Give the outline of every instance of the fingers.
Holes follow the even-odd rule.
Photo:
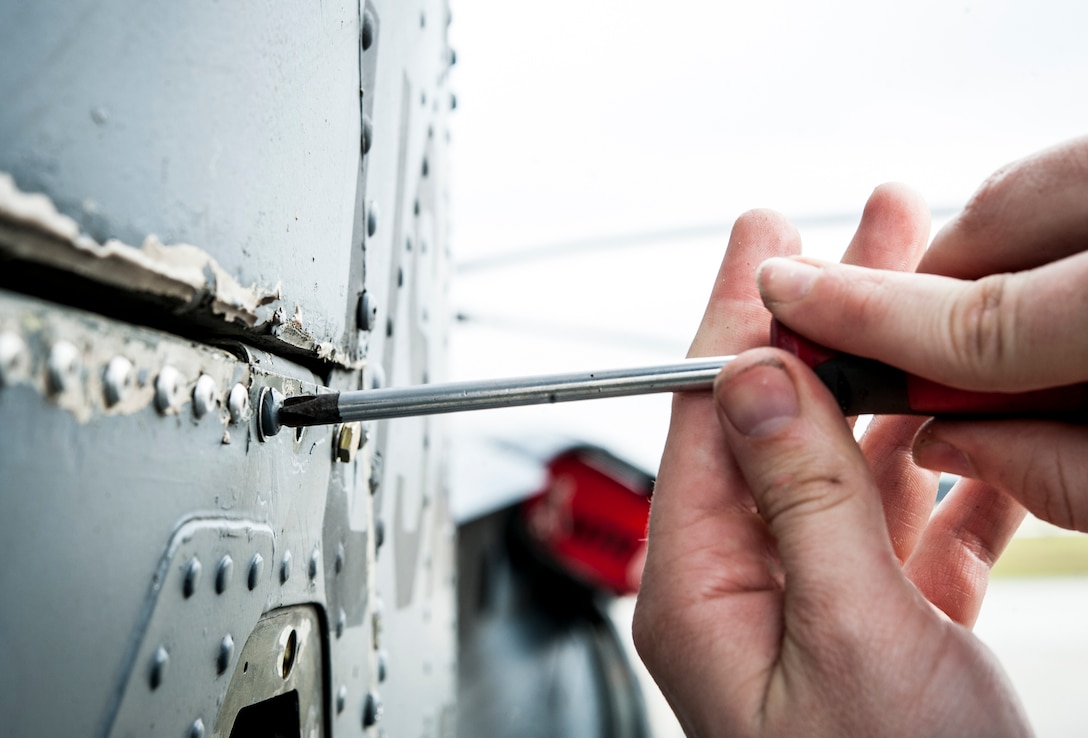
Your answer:
[[[919,267],[920,271],[972,279],[995,273],[1019,271],[1060,259],[1083,250],[1088,239],[1088,210],[1083,206],[1088,199],[1088,136],[1070,141],[1009,165],[989,178],[957,217],[938,233]]]
[[[904,271],[913,271],[926,248],[929,234],[930,216],[928,205],[917,192],[901,184],[889,183],[877,187],[867,201],[860,224],[843,257],[842,262],[874,268]]]
[[[970,628],[976,621],[988,583],[990,569],[1016,531],[1025,515],[1025,508],[998,489],[979,481],[965,478],[960,480],[934,513],[927,529],[905,566],[905,572],[925,597],[954,621]]]
[[[950,472],[982,481],[1007,493],[1038,517],[1065,528],[1088,532],[1088,497],[1084,493],[1084,480],[1088,478],[1088,427],[1041,420],[975,422],[934,420],[926,424],[917,436],[913,450],[915,462],[921,466]]]
[[[1024,272],[994,275],[973,282],[932,275],[915,275],[790,259],[773,259],[763,264],[757,276],[764,302],[783,323],[813,340],[839,350],[875,358],[944,384],[978,390],[1022,391],[1076,383],[1088,378],[1088,273],[1088,251]]]
[[[832,396],[809,369],[794,356],[774,349],[757,349],[743,355],[720,374],[715,389],[720,418],[730,449],[775,540],[788,584],[785,603],[787,623],[792,609],[821,612],[826,607],[846,607],[890,595],[902,577],[883,525],[883,514],[870,472]]]

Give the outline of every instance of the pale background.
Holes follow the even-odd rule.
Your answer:
[[[849,238],[866,197],[881,181],[898,180],[915,186],[940,214],[962,205],[986,174],[1012,159],[1085,131],[1088,5],[1074,2],[712,2],[453,0],[450,36],[458,55],[453,77],[458,103],[451,123],[453,259],[461,265],[451,289],[453,307],[472,319],[453,327],[449,377],[464,379],[641,364],[681,357],[696,327],[733,218],[751,207],[773,207],[798,220],[807,253],[836,259]],[[1088,662],[1088,637],[1081,625],[1088,610],[1088,580],[1031,579],[995,581],[977,630],[1006,663],[1041,736],[1081,736],[1082,663]],[[668,398],[646,398],[495,411],[450,418],[455,466],[475,463],[460,440],[481,435],[512,437],[556,431],[599,443],[652,471],[657,465],[667,425]],[[640,234],[644,238],[604,247],[600,239]]]

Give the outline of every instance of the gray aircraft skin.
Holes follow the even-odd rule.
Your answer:
[[[636,680],[597,590],[543,556],[519,525],[521,500],[532,491],[500,477],[507,503],[455,521],[450,514],[449,442],[432,416],[271,430],[260,419],[267,398],[442,381],[448,337],[448,119],[453,107],[447,0],[283,3],[38,0],[0,4],[0,468],[0,640],[0,704],[5,736],[173,736],[642,736],[648,733]],[[598,448],[573,452],[600,473],[639,481],[628,493],[646,498],[653,480]],[[518,450],[516,464],[541,475],[546,458]],[[511,453],[513,438],[484,453]]]
[[[453,103],[445,0],[295,3],[191,3],[45,0],[0,4],[0,388],[2,518],[0,711],[7,736],[452,735],[456,729],[456,536],[447,506],[445,443],[425,417],[381,424],[325,426],[261,437],[254,412],[264,389],[290,394],[440,380],[447,334],[446,121]]]

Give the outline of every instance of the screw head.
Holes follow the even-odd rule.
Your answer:
[[[19,378],[26,375],[30,366],[30,358],[25,341],[17,334],[9,332],[0,333],[0,386],[12,384]]]
[[[81,361],[78,349],[70,342],[62,340],[57,342],[52,346],[47,362],[47,379],[50,391],[55,394],[60,394],[73,389],[78,381],[81,369]]]
[[[189,738],[204,738],[205,734],[205,726],[203,721],[201,718],[197,718],[191,725],[189,733]]]
[[[347,464],[353,461],[362,443],[363,431],[361,422],[342,423],[337,435],[336,452],[336,459]]]
[[[234,642],[231,634],[226,634],[220,643],[216,661],[217,673],[221,675],[226,672],[231,662],[234,649]]]
[[[338,714],[343,712],[346,705],[346,701],[348,692],[346,685],[341,685],[338,691],[336,701],[336,710]]]
[[[237,383],[232,387],[228,397],[228,408],[230,415],[230,420],[232,424],[239,424],[248,418],[250,413],[250,402],[248,389],[242,383]]]
[[[308,567],[308,572],[309,578],[311,581],[315,581],[319,572],[320,562],[320,551],[316,546],[311,555]]]
[[[263,566],[264,562],[263,557],[260,553],[255,553],[250,563],[247,580],[247,586],[250,591],[254,590],[260,582],[261,576],[263,572]]]
[[[370,296],[369,292],[364,290],[361,294],[357,306],[357,320],[358,328],[363,331],[371,331],[374,327],[377,311],[377,307]]]
[[[265,387],[261,391],[259,402],[259,412],[258,437],[262,441],[279,433],[282,428],[278,415],[279,410],[283,403],[283,396],[277,389]]]
[[[372,144],[373,136],[373,125],[369,116],[363,115],[361,123],[361,139],[362,155],[368,154]]]
[[[201,578],[202,570],[202,565],[198,558],[194,556],[189,562],[186,568],[183,580],[183,594],[185,598],[191,597],[195,592]]]
[[[365,729],[373,726],[381,719],[383,708],[380,697],[376,691],[371,691],[367,693],[363,709],[362,724]]]
[[[198,418],[202,417],[215,409],[218,403],[218,388],[214,379],[206,374],[201,374],[196,381],[192,394],[193,406],[194,415]]]
[[[368,9],[364,12],[360,40],[362,51],[367,51],[372,45],[374,40],[375,24],[373,13]]]
[[[169,654],[164,646],[159,646],[154,653],[152,657],[150,674],[149,675],[149,685],[152,690],[156,690],[162,683],[169,661]]]
[[[161,370],[155,381],[155,405],[159,412],[164,415],[176,413],[180,407],[182,399],[182,392],[181,388],[182,382],[181,376],[177,369],[167,364]]]
[[[378,206],[376,202],[372,200],[367,203],[366,222],[366,232],[369,237],[373,237],[376,233],[378,222]]]
[[[217,594],[223,594],[229,586],[233,571],[233,561],[229,553],[221,558],[217,567],[216,578],[216,590]]]
[[[116,405],[125,399],[131,391],[134,381],[134,368],[131,362],[125,356],[116,356],[111,359],[106,368],[103,376],[105,400],[108,406]]]
[[[291,552],[288,550],[284,552],[281,564],[280,573],[280,578],[281,584],[285,584],[290,579],[292,566],[292,557]]]

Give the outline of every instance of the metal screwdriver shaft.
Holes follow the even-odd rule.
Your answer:
[[[711,357],[645,367],[503,379],[456,382],[400,388],[388,388],[292,397],[276,400],[274,411],[276,425],[295,427],[343,422],[364,421],[485,409],[690,390],[709,389],[718,373],[733,357]]]

